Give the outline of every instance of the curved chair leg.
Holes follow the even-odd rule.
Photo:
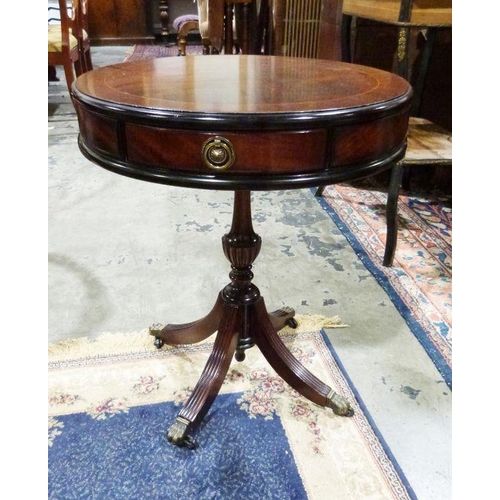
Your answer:
[[[197,427],[213,403],[222,385],[237,347],[238,339],[238,332],[241,321],[239,308],[229,305],[225,305],[221,324],[211,353],[200,378],[188,400],[175,421],[169,429],[167,435],[168,440],[178,446],[185,446],[192,448],[196,445],[189,434]]]
[[[174,22],[175,27],[179,21],[178,28],[177,42],[178,46],[178,56],[186,56],[187,38],[190,31],[199,29],[199,21],[194,19],[182,20],[181,22],[181,18],[177,18]]]
[[[398,209],[398,202],[399,192],[401,184],[403,172],[403,165],[401,161],[392,167],[386,210],[386,216],[387,230],[385,250],[383,261],[383,265],[387,267],[392,266],[397,244],[398,220],[397,221]]]

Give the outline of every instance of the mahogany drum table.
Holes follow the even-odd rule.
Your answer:
[[[257,287],[252,282],[252,265],[259,253],[262,239],[253,231],[250,198],[251,191],[313,187],[352,180],[372,175],[393,167],[404,155],[412,88],[404,79],[390,73],[367,67],[324,60],[251,55],[218,55],[165,58],[112,65],[87,72],[78,78],[72,89],[80,127],[79,148],[89,160],[118,174],[151,182],[201,189],[230,190],[235,192],[232,227],[222,239],[223,251],[231,264],[230,283],[220,291],[212,310],[206,317],[188,324],[150,327],[150,332],[155,338],[155,345],[197,343],[217,332],[212,353],[192,394],[168,431],[168,440],[179,446],[194,446],[193,433],[217,396],[233,357],[242,362],[247,348],[257,345],[269,363],[284,380],[306,398],[343,416],[353,414],[349,403],[300,364],[284,345],[277,332],[286,325],[296,326],[293,309],[285,308],[269,313]]]

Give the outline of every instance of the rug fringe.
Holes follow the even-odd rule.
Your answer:
[[[153,340],[147,328],[139,331],[124,333],[120,332],[114,333],[106,332],[93,339],[87,337],[73,338],[56,343],[48,344],[48,362],[81,359],[102,355],[103,356],[112,354],[119,355],[156,351]],[[296,330],[289,327],[284,328],[279,332],[294,332],[301,333],[317,331],[323,328],[343,328],[349,326],[341,322],[340,316],[328,317],[317,315],[296,315],[295,318],[298,324]],[[176,348],[165,345],[162,349],[171,349]],[[214,340],[210,338],[203,342],[211,342]]]

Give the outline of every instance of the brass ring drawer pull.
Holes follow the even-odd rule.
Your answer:
[[[230,141],[220,136],[216,136],[204,142],[202,149],[202,153],[205,164],[210,168],[217,170],[222,170],[227,169],[232,166],[235,160],[235,155],[234,148]]]

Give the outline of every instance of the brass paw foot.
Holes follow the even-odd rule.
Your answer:
[[[332,390],[328,396],[327,407],[331,408],[336,415],[349,417],[354,415],[354,411],[349,402],[342,396],[341,396]]]
[[[195,441],[191,437],[187,435],[189,428],[190,422],[182,417],[177,417],[176,421],[172,424],[168,431],[167,436],[168,441],[177,446],[182,447],[186,447],[190,449],[195,449],[196,445]]]
[[[161,331],[164,327],[164,325],[159,323],[155,323],[149,327],[149,334],[156,337]]]

